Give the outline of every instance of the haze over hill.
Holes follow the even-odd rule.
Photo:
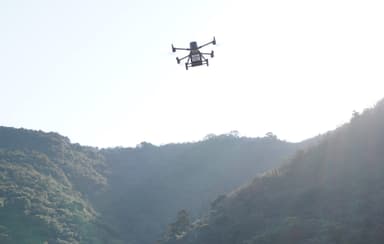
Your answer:
[[[317,243],[326,244],[361,244],[365,243],[378,244],[384,242],[384,150],[384,100],[382,100],[372,109],[367,109],[361,114],[355,113],[350,122],[327,134],[314,146],[304,150],[299,150],[293,158],[286,164],[276,168],[254,179],[253,182],[218,198],[213,202],[211,210],[203,217],[193,222],[185,212],[179,212],[177,220],[169,226],[160,243],[177,244],[299,244]]]
[[[58,134],[0,126],[0,243],[56,243],[60,244],[79,243],[151,244],[158,238],[160,243],[173,244],[195,244],[318,243],[380,243],[384,241],[382,222],[384,210],[381,203],[384,198],[383,173],[384,99],[372,109],[368,109],[361,114],[355,112],[350,122],[329,133],[298,143],[290,143],[280,140],[272,133],[260,138],[240,137],[236,132],[220,135],[211,135],[198,142],[156,146],[145,141],[134,148],[114,148],[100,149],[71,143],[69,139]]]

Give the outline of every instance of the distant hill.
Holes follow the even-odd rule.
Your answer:
[[[199,142],[155,146],[149,143],[142,143],[135,148],[122,148],[100,149],[73,144],[67,138],[55,133],[5,127],[0,127],[0,243],[58,243],[62,244],[91,243],[137,243],[144,244],[153,242],[181,208],[187,208],[192,215],[196,216],[207,209],[214,196],[230,191],[260,173],[276,166],[295,151],[299,145],[281,141],[271,134],[263,138],[244,138],[232,133],[223,135],[210,136]]]
[[[186,208],[194,217],[208,209],[215,196],[229,191],[249,181],[258,174],[281,164],[283,160],[292,155],[299,145],[282,141],[271,134],[263,138],[248,138],[229,133],[224,135],[210,136],[204,140],[194,143],[169,144],[162,146],[155,146],[149,143],[142,143],[135,148],[123,148],[105,149],[101,151],[107,161],[109,172],[108,176],[109,186],[108,191],[99,202],[99,209],[103,209],[102,214],[110,225],[116,226],[124,240],[129,240],[133,243],[145,244],[153,243],[180,209]]]
[[[203,217],[195,221],[185,212],[180,211],[175,222],[170,224],[162,239],[159,243],[176,244],[324,244],[361,244],[366,243],[375,244],[384,243],[384,99],[373,108],[365,110],[362,114],[355,113],[350,122],[325,135],[311,147],[305,150],[299,150],[293,158],[286,164],[276,168],[261,176],[257,177],[250,183],[228,194],[218,197],[212,204],[210,211]]]

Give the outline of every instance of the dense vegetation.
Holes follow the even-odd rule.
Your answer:
[[[105,166],[101,157],[92,149],[70,144],[68,139],[53,133],[49,134],[25,130],[17,130],[1,127],[0,132],[0,237],[1,243],[42,243],[46,240],[50,243],[98,243],[89,233],[95,230],[94,221],[96,217],[96,213],[92,206],[86,201],[83,195],[91,192],[95,189],[102,189],[106,184],[106,178],[99,173]]]
[[[143,142],[135,148],[127,148],[99,149],[72,144],[68,139],[55,133],[0,127],[0,243],[132,243],[153,243],[178,210],[185,206],[194,217],[206,209],[214,196],[228,191],[252,178],[258,173],[275,166],[284,158],[293,153],[298,145],[281,141],[271,134],[263,138],[243,138],[234,133],[217,136],[210,136],[199,142],[158,146]]]
[[[171,224],[159,243],[176,244],[271,244],[359,244],[366,243],[375,244],[384,243],[384,99],[372,109],[368,109],[361,114],[355,113],[350,123],[346,124],[324,136],[316,145],[305,150],[300,150],[288,163],[254,179],[253,182],[230,193],[219,197],[213,202],[210,210],[204,217],[192,222],[190,217],[184,212],[179,212],[176,221]]]

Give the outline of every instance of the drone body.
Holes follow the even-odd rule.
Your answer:
[[[216,41],[214,36],[213,41],[212,41],[200,46],[198,46],[197,42],[193,41],[194,42],[190,42],[189,48],[177,48],[172,45],[172,51],[176,53],[176,50],[181,50],[190,51],[190,53],[186,56],[182,58],[176,58],[178,65],[182,60],[187,59],[187,61],[185,64],[186,69],[188,70],[189,66],[190,67],[200,66],[204,64],[209,65],[208,59],[203,55],[210,55],[212,59],[214,57],[214,53],[212,50],[211,53],[204,53],[200,52],[201,48],[211,44],[216,45]]]

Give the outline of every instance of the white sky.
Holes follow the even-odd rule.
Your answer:
[[[299,141],[335,128],[350,119],[353,110],[361,111],[371,106],[384,96],[384,2],[380,0],[325,0],[319,1],[297,0],[240,0],[236,1],[130,0],[63,0],[0,0],[0,125],[58,132],[81,144],[101,147],[134,146],[142,141],[158,144],[198,140],[210,133],[222,134],[235,129],[245,136],[261,136],[270,131],[287,141]],[[215,50],[215,58],[211,59],[209,67],[196,67],[186,71],[183,64],[177,65],[175,57],[185,53],[171,53],[171,43],[185,48],[193,39],[200,44],[211,40],[214,35],[219,45],[206,47],[205,51]]]

